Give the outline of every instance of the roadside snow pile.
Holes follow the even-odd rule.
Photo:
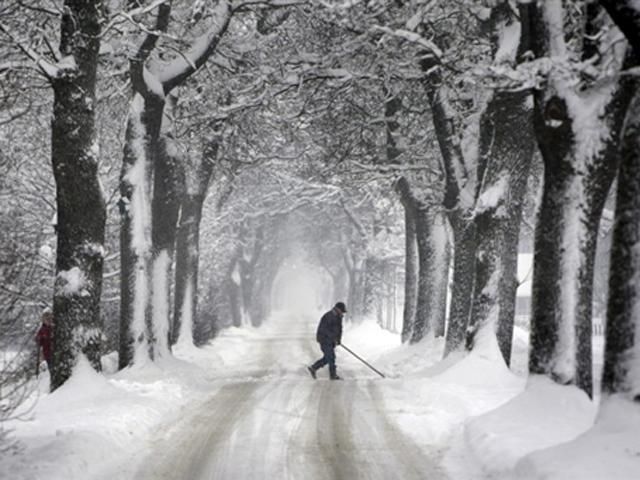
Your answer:
[[[595,411],[595,407],[586,394],[576,387],[559,385],[542,376],[535,376],[530,378],[525,391],[502,406],[488,413],[470,420],[467,424],[465,430],[466,443],[483,465],[485,470],[492,474],[503,473],[513,468],[519,459],[534,451],[571,440],[592,426]]]
[[[611,479],[622,480],[634,480],[640,477],[640,411],[639,405],[626,399],[615,396],[603,399],[602,407],[594,427],[570,442],[537,452],[527,456],[517,464],[513,478],[522,479],[532,479],[561,480],[570,479],[593,480]]]
[[[10,429],[20,448],[0,455],[0,478],[16,480],[91,478],[130,478],[113,468],[127,468],[133,471],[151,447],[147,442],[154,432],[165,426],[175,424],[186,412],[186,408],[196,405],[210,397],[221,384],[212,382],[215,374],[224,367],[226,361],[246,354],[253,343],[241,340],[256,337],[255,329],[231,329],[222,333],[213,344],[202,349],[186,348],[179,354],[184,360],[172,357],[142,366],[127,369],[112,375],[99,374],[92,369],[85,358],[81,357],[71,378],[55,392],[48,394],[49,387],[48,374],[41,374],[37,391],[24,403],[33,409],[23,415],[24,420],[7,422],[6,428]],[[107,364],[114,362],[109,356]]]

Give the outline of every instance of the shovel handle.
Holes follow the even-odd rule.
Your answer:
[[[386,378],[385,375],[376,369],[371,365],[359,356],[354,352],[341,343],[339,346],[340,346],[348,352],[367,366],[383,378]]]

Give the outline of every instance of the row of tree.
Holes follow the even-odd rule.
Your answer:
[[[495,333],[506,363],[510,362],[517,285],[517,258],[522,218],[535,193],[528,187],[538,151],[545,167],[535,234],[530,370],[593,392],[591,343],[594,265],[598,228],[607,195],[619,170],[610,287],[604,388],[611,392],[634,391],[634,325],[637,224],[637,88],[632,68],[637,63],[637,12],[632,2],[596,2],[428,1],[307,2],[303,1],[113,2],[67,0],[27,6],[17,0],[4,6],[2,62],[4,131],[51,154],[55,183],[56,247],[53,305],[56,322],[54,389],[68,378],[81,351],[98,369],[104,349],[104,306],[119,301],[119,313],[109,307],[108,343],[117,337],[120,367],[164,357],[178,341],[205,340],[225,321],[259,323],[269,311],[270,287],[295,237],[327,271],[359,317],[379,313],[386,272],[405,257],[403,340],[417,342],[430,335],[446,336],[446,353],[473,348],[483,328]],[[50,145],[34,140],[34,123],[49,106],[53,110]],[[11,298],[18,302],[27,268],[22,262],[10,281]],[[51,87],[52,98],[34,107],[35,87]],[[379,247],[391,234],[395,246],[405,231],[401,251]],[[61,38],[57,49],[48,38],[56,30]],[[109,195],[103,193],[100,180],[108,179]],[[109,160],[99,162],[101,144]],[[396,198],[404,213],[390,206]],[[19,133],[24,118],[32,122]],[[22,151],[8,157],[29,158]]]

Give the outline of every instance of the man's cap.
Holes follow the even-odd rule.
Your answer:
[[[335,308],[341,311],[342,313],[346,313],[347,312],[345,304],[342,302],[337,302],[334,308]]]

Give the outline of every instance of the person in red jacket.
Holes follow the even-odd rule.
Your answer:
[[[37,333],[36,338],[39,347],[42,351],[43,356],[47,364],[48,369],[51,373],[53,356],[53,314],[49,311],[45,311],[42,316],[42,324]]]

